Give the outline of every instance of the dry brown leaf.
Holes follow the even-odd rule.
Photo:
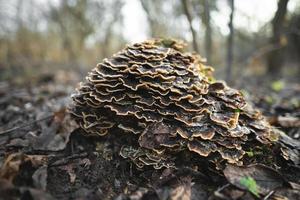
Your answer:
[[[230,183],[241,189],[244,189],[249,190],[250,188],[245,185],[242,180],[249,177],[255,181],[253,186],[257,188],[257,192],[260,194],[266,195],[267,194],[271,191],[275,190],[278,188],[282,187],[287,184],[287,183],[279,173],[272,169],[268,167],[263,165],[258,164],[256,165],[252,165],[243,167],[239,167],[234,165],[227,165],[227,166],[224,171],[223,170],[225,176]]]
[[[18,175],[20,168],[21,165],[26,162],[31,162],[32,166],[36,167],[40,166],[46,162],[46,158],[45,156],[37,155],[26,155],[22,153],[13,153],[8,156],[1,167],[0,174],[0,178],[8,180],[10,182],[12,182],[14,178]]]
[[[172,188],[170,192],[170,200],[190,200],[191,198],[191,185],[192,187],[191,181],[191,177],[182,177],[181,179],[180,177],[179,183],[176,187]]]

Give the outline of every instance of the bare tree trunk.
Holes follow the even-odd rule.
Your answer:
[[[114,10],[111,21],[110,22],[111,26],[109,26],[107,28],[105,32],[105,38],[103,44],[105,47],[109,47],[111,46],[110,44],[112,39],[113,33],[113,27],[112,25],[116,23],[120,18],[121,16],[121,12],[122,4],[118,1],[117,1],[112,5],[114,6]],[[104,58],[109,56],[111,54],[110,50],[112,50],[107,48],[102,48],[102,55]]]
[[[284,29],[284,21],[286,16],[287,10],[287,5],[289,0],[279,0],[278,3],[278,7],[274,17],[272,21],[272,28],[273,34],[270,40],[271,45],[276,48],[274,48],[274,50],[269,53],[267,61],[268,66],[267,71],[274,78],[279,78],[279,77],[281,73],[282,67],[284,63],[284,56],[285,44],[283,44],[281,38],[282,40]]]
[[[16,10],[17,8],[16,17],[16,23],[18,27],[17,27],[18,29],[22,27],[23,27],[23,20],[22,15],[23,11],[24,3],[22,0],[18,0],[17,3],[17,5]]]
[[[229,21],[228,26],[230,30],[229,37],[228,35],[227,48],[227,59],[226,76],[226,81],[230,83],[232,80],[231,81],[232,75],[232,71],[233,57],[234,35],[234,27],[233,23],[234,11],[235,11],[234,6],[234,0],[229,0],[229,4],[231,9],[230,17]]]
[[[199,54],[199,47],[198,45],[196,32],[193,27],[192,24],[192,17],[190,5],[190,1],[188,0],[181,0],[183,8],[184,13],[186,16],[189,24],[190,30],[192,34],[193,40],[193,47],[194,51],[198,52]]]
[[[155,21],[151,15],[149,6],[148,5],[144,0],[142,0],[140,1],[143,8],[146,13],[148,22],[149,22],[150,28],[149,26],[150,30],[150,36],[154,38],[156,36],[155,32],[156,33],[154,29],[155,29]]]
[[[205,34],[205,47],[207,62],[210,63],[211,63],[211,59],[212,43],[212,35],[210,19],[210,7],[209,0],[204,0],[204,13],[205,11],[204,19],[204,23],[206,27]]]

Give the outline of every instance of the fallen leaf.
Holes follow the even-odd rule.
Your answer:
[[[32,176],[33,183],[35,187],[43,190],[46,191],[47,185],[47,166],[43,166],[39,168],[34,172],[34,174]]]
[[[259,197],[258,190],[258,188],[255,180],[251,177],[244,177],[240,180],[240,184],[246,187],[248,191],[249,191],[254,195],[257,197]]]
[[[180,200],[191,200],[192,194],[192,180],[190,176],[185,176],[181,177],[178,177],[170,180],[163,185],[156,189],[157,196],[161,199]]]
[[[299,190],[295,190],[289,189],[283,188],[285,189],[280,189],[273,194],[270,198],[270,199],[277,200],[299,200],[300,198],[300,192]]]
[[[21,165],[26,162],[31,162],[32,166],[37,167],[45,162],[45,156],[35,155],[31,155],[29,156],[22,153],[13,153],[8,156],[1,167],[0,174],[0,178],[8,180],[10,182],[12,182],[14,178],[18,175],[20,168]]]
[[[53,198],[50,194],[45,192],[46,191],[39,190],[32,188],[22,188],[21,186],[20,191],[20,198],[18,199],[24,199],[41,200],[55,200],[55,198]]]
[[[170,194],[170,200],[190,200],[191,198],[191,177],[187,176],[188,177],[184,177],[180,178],[179,183],[178,185],[171,189]]]
[[[217,200],[222,199],[240,200],[253,200],[256,198],[248,192],[235,187],[235,186],[228,184],[226,184],[218,189],[211,195],[209,199]]]
[[[72,185],[75,181],[76,177],[76,172],[75,174],[73,163],[71,163],[60,167],[59,168],[66,171],[69,176],[69,180]]]
[[[130,200],[142,200],[145,194],[146,194],[150,191],[148,189],[144,188],[139,188],[139,189],[132,193],[129,197]]]
[[[42,130],[40,135],[34,138],[33,143],[32,145],[34,149],[39,150],[45,150],[56,151],[63,150],[66,146],[69,140],[70,134],[78,127],[77,123],[73,120],[71,118],[69,114],[63,109],[61,111],[54,113],[54,117],[52,122],[51,122],[49,126],[43,126]]]
[[[300,163],[300,154],[299,150],[295,149],[288,148],[282,147],[280,148],[281,152],[282,155],[285,160],[289,160],[293,162],[294,164],[299,165]]]
[[[279,116],[277,119],[278,124],[283,127],[300,127],[300,118],[292,116]]]
[[[261,194],[265,195],[274,190],[283,186],[287,183],[279,173],[272,169],[264,165],[256,164],[257,165],[252,165],[244,167],[240,167],[233,165],[227,165],[223,172],[227,180],[232,184],[241,189],[247,190],[253,194],[257,196]]]

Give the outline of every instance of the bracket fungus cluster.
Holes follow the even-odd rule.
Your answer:
[[[177,153],[184,151],[219,162],[242,164],[246,149],[253,143],[265,145],[272,145],[272,141],[277,137],[262,115],[247,104],[242,94],[238,91],[229,87],[223,82],[212,81],[210,73],[212,69],[204,64],[199,55],[182,52],[182,44],[172,40],[152,40],[141,43],[137,43],[127,47],[110,58],[106,59],[90,72],[86,78],[77,89],[77,93],[72,96],[74,102],[70,107],[70,112],[88,135],[98,135],[103,136],[110,133],[114,129],[119,129],[130,137],[136,140],[136,146],[123,146],[119,155],[132,160],[139,167],[146,165],[151,165],[155,168],[170,167],[175,164],[170,162]]]

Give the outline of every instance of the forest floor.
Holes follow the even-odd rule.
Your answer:
[[[70,95],[74,90],[76,81],[58,81],[59,78],[45,75],[36,80],[34,84],[17,84],[10,82],[0,82],[0,199],[116,199],[121,200],[130,199],[134,200],[145,199],[266,199],[300,199],[300,163],[286,163],[284,168],[273,169],[264,165],[254,165],[242,168],[236,168],[230,165],[223,171],[204,171],[186,167],[179,170],[165,169],[155,170],[149,167],[139,170],[128,161],[120,157],[118,151],[120,146],[114,136],[93,138],[84,137],[81,130],[70,118],[65,109],[70,101]],[[257,83],[242,90],[250,101],[264,113],[272,124],[294,139],[294,145],[300,147],[300,84],[290,84],[278,81],[264,86]]]

